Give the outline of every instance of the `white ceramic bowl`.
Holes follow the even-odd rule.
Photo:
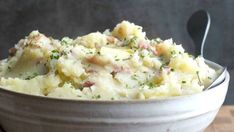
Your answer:
[[[219,109],[223,103],[227,92],[230,77],[228,71],[224,81],[215,87],[209,90],[196,94],[184,96],[174,97],[159,100],[133,101],[85,101],[69,100],[48,98],[22,94],[6,90],[0,88],[0,123],[6,132],[157,132],[194,132],[203,131],[214,119]],[[210,66],[216,68],[220,68],[219,65],[209,61],[207,62]]]

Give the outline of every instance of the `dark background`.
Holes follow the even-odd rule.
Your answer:
[[[7,57],[8,53],[8,49],[18,42],[19,39],[24,37],[33,30],[37,29],[41,32],[58,39],[64,36],[68,36],[74,38],[79,35],[83,35],[90,32],[99,30],[102,31],[107,28],[112,28],[119,22],[123,20],[128,20],[142,26],[150,38],[162,37],[160,38],[165,39],[172,37],[177,44],[182,43],[185,48],[188,52],[194,52],[194,46],[192,40],[190,39],[186,30],[186,22],[193,12],[202,9],[209,11],[211,18],[211,27],[208,36],[205,48],[205,58],[217,62],[222,65],[227,66],[232,77],[234,74],[234,58],[234,46],[233,42],[234,34],[234,0],[151,0],[0,0],[0,59]],[[231,79],[229,90],[225,104],[234,104],[234,80]]]

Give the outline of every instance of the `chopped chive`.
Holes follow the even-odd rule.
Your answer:
[[[29,80],[34,78],[38,75],[40,74],[37,73],[33,73],[33,75],[26,77],[25,80]]]
[[[129,58],[126,58],[124,59],[121,60],[124,61],[131,59]]]
[[[165,63],[160,66],[160,70],[161,70],[170,63],[168,62]]]
[[[61,45],[67,45],[67,41],[63,40],[61,41]]]
[[[140,53],[140,57],[143,59],[145,56],[141,54]]]
[[[57,59],[61,56],[60,55],[58,50],[53,50],[51,51],[52,53],[50,56],[51,59]]]
[[[73,40],[68,37],[64,37],[64,39],[63,37],[60,43],[61,45],[66,46],[70,43],[68,42],[71,42]]]
[[[138,82],[137,75],[135,74],[130,77],[134,80],[137,80]]]
[[[176,51],[174,50],[170,52],[172,56],[173,55],[176,54]]]
[[[13,69],[9,66],[7,67],[8,71],[11,71]]]
[[[154,85],[151,81],[149,84],[149,89],[152,89]]]
[[[146,83],[141,83],[139,82],[140,87],[141,86],[144,86],[145,84]]]
[[[128,89],[130,89],[130,86],[127,84],[125,84],[125,87]]]
[[[92,98],[95,99],[100,99],[101,97],[101,95],[97,94],[99,95],[93,95]]]
[[[200,86],[201,84],[201,80],[199,75],[199,71],[196,71],[197,76],[199,81]]]
[[[91,51],[89,52],[87,53],[89,54],[93,54],[93,52]]]

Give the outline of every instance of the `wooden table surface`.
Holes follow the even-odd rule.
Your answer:
[[[213,123],[207,128],[205,132],[234,132],[234,105],[230,106],[231,105],[225,105],[227,106],[223,106],[220,110]]]
[[[214,121],[205,131],[206,132],[234,132],[234,105],[225,105],[227,106],[222,106],[222,107],[219,112]],[[4,132],[2,131],[1,130],[0,128],[0,131],[1,132]]]

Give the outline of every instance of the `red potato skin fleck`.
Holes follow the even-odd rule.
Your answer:
[[[112,74],[116,74],[120,72],[130,73],[130,69],[125,67],[125,68],[121,66],[118,66],[114,65],[113,69]]]
[[[115,73],[117,73],[123,71],[125,69],[122,67],[114,66],[113,71]]]
[[[89,81],[87,81],[83,83],[82,86],[85,87],[90,87],[94,85],[96,83]]]
[[[144,41],[140,41],[139,44],[139,48],[148,49],[149,48],[148,43],[147,45]]]
[[[94,69],[86,69],[86,72],[89,73],[95,73],[98,72]]]
[[[116,39],[116,38],[112,36],[108,36],[107,39],[108,42],[111,43],[115,43]]]
[[[157,56],[159,56],[159,54],[156,50],[152,50],[153,54]]]

